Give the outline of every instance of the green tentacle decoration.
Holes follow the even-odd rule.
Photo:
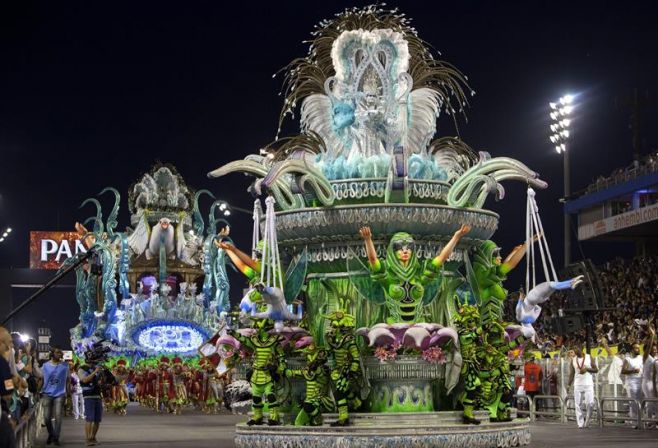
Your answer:
[[[95,223],[93,233],[99,236],[105,231],[104,226],[102,219],[102,208],[100,203],[97,199],[93,198],[88,198],[84,201],[83,201],[79,208],[83,208],[87,203],[93,203],[96,207],[96,215],[93,219]],[[93,218],[89,218],[83,223],[85,224]]]
[[[115,198],[113,207],[107,219],[106,224],[106,229],[110,238],[114,238],[114,230],[118,225],[118,216],[120,204],[120,194],[115,188],[111,187],[105,187],[98,195],[102,195],[108,192],[113,193]]]
[[[261,158],[256,160],[252,155],[245,159],[231,162],[207,174],[209,178],[217,178],[235,172],[240,172],[254,176],[261,179],[268,174],[270,167],[265,165],[265,158]],[[293,193],[288,185],[281,179],[277,179],[273,184],[268,187],[274,196],[278,207],[284,210],[299,208],[304,206],[303,196]]]
[[[215,197],[209,190],[203,189],[196,192],[193,199],[193,227],[196,235],[202,236],[205,229],[204,221],[199,208],[199,200],[201,196],[205,194],[215,200]]]
[[[547,183],[538,178],[538,174],[519,161],[505,157],[489,158],[489,154],[481,152],[479,162],[468,170],[453,184],[448,193],[447,198],[448,205],[458,207],[482,208],[489,194],[496,193],[496,200],[503,199],[505,192],[500,182],[506,180],[515,180],[525,182],[534,187],[543,189],[547,187]]]
[[[263,180],[263,184],[267,186],[274,184],[278,179],[282,179],[286,175],[299,175],[298,185],[304,192],[308,188],[318,199],[323,206],[331,206],[335,200],[334,192],[329,182],[321,171],[311,166],[304,159],[289,159],[278,163],[271,169]]]

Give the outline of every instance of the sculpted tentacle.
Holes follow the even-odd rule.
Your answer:
[[[101,195],[107,192],[113,193],[115,198],[114,204],[106,222],[106,229],[111,239],[114,235],[114,230],[118,224],[118,216],[120,204],[120,194],[115,188],[111,187],[106,187],[98,194]]]
[[[84,201],[83,201],[79,208],[83,208],[87,203],[91,203],[95,205],[96,209],[96,215],[93,219],[95,220],[94,229],[94,234],[100,234],[104,232],[104,227],[102,219],[102,208],[100,203],[97,199],[93,198],[88,198]],[[87,223],[91,218],[87,220],[84,222]]]
[[[193,218],[194,222],[193,227],[196,235],[203,235],[205,228],[204,220],[199,209],[199,200],[201,196],[205,194],[214,199],[216,198],[209,190],[203,189],[196,192],[193,199]]]

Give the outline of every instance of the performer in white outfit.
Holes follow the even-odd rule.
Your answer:
[[[575,408],[577,424],[580,429],[588,427],[594,403],[594,385],[592,373],[598,372],[598,367],[595,359],[591,358],[589,354],[585,354],[581,346],[575,346],[575,356],[571,363],[569,384],[573,383],[574,391]],[[586,407],[586,412],[584,417],[582,408],[583,400]]]
[[[70,373],[71,385],[71,398],[72,404],[73,416],[76,420],[80,419],[84,420],[85,416],[84,403],[80,381],[74,368]]]
[[[658,348],[655,343],[655,330],[652,325],[648,327],[649,335],[645,343],[643,359],[642,391],[645,398],[658,398],[654,384],[655,367],[658,356]],[[656,402],[649,402],[646,404],[647,416],[655,419],[658,415],[658,407]],[[655,427],[655,423],[649,426]]]
[[[642,381],[643,364],[644,364],[639,344],[633,344],[631,355],[625,359],[623,368],[622,369],[622,374],[626,375],[625,382],[628,398],[630,399],[639,401],[643,398],[641,385]],[[629,406],[629,416],[631,419],[631,425],[637,429],[638,406],[636,402],[631,402]]]

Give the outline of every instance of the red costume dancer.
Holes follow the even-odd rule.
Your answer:
[[[145,372],[143,367],[139,367],[134,371],[133,381],[135,385],[135,397],[138,402],[143,405],[145,397]]]
[[[209,361],[204,362],[203,381],[203,411],[209,414],[211,413],[215,414],[219,412],[223,398],[223,379],[221,375],[219,375],[214,364]]]
[[[203,369],[206,361],[203,357],[199,362],[199,369],[193,369],[192,382],[191,391],[194,398],[195,404],[199,409],[204,410],[204,400],[205,400],[203,391],[204,373]]]
[[[174,395],[171,400],[173,413],[179,415],[182,413],[182,408],[187,404],[188,396],[187,398],[186,381],[188,376],[183,367],[181,358],[176,356],[173,360],[173,367],[171,370],[171,375],[174,391]]]
[[[158,370],[154,368],[149,368],[146,373],[145,390],[146,397],[148,405],[152,407],[157,411],[159,407],[159,391]]]
[[[117,363],[115,368],[112,372],[117,382],[111,388],[112,405],[114,412],[120,415],[126,415],[126,408],[129,400],[127,388],[127,384],[130,373],[126,367],[126,360],[120,359]]]
[[[199,398],[199,388],[197,383],[198,381],[198,369],[191,367],[193,368],[188,368],[188,374],[187,378],[186,385],[188,396],[189,401],[195,408],[200,407]]]
[[[173,411],[172,407],[175,396],[172,374],[169,367],[170,360],[167,356],[161,357],[158,375],[158,384],[157,382],[158,389],[157,393],[158,401],[156,409],[160,413],[164,407],[169,413]]]

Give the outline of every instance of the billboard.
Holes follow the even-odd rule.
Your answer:
[[[649,206],[644,207],[600,220],[588,224],[580,225],[578,229],[578,239],[582,241],[604,234],[631,227],[653,221],[658,220],[658,204],[654,204]]]
[[[60,268],[66,259],[70,258],[80,252],[86,252],[85,248],[80,240],[77,232],[47,231],[30,231],[30,269],[49,269],[56,270]]]

